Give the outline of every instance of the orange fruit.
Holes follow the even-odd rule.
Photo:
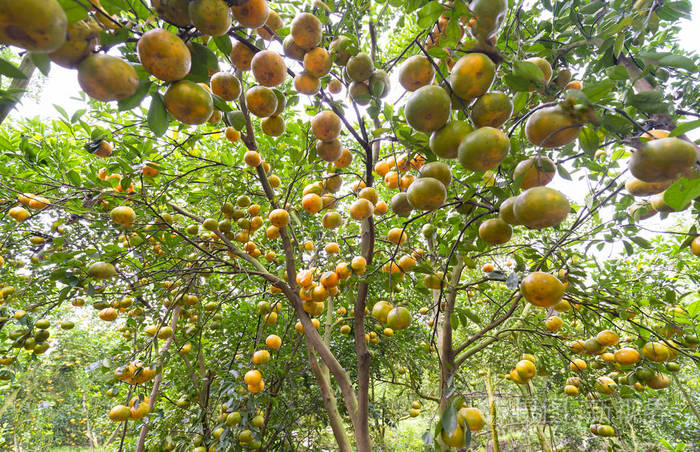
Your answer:
[[[430,137],[429,146],[432,151],[439,157],[452,159],[457,158],[459,146],[463,139],[475,129],[466,121],[454,120],[456,121],[450,121],[441,128],[433,132]]]
[[[210,83],[212,92],[226,101],[234,101],[239,98],[241,91],[241,85],[239,79],[233,74],[229,72],[218,72],[211,77]]]
[[[191,21],[188,8],[188,0],[151,0],[151,4],[159,16],[163,19],[179,27],[186,27],[191,25]]]
[[[495,76],[495,64],[491,61],[489,57],[481,53],[471,53],[460,58],[452,69],[449,78],[450,84],[455,95],[463,99],[471,99],[479,97],[483,95],[487,92],[494,80]]]
[[[353,156],[350,150],[346,148],[343,148],[340,156],[337,160],[332,163],[338,168],[345,168],[349,166],[353,160]]]
[[[234,40],[230,56],[232,64],[234,67],[242,71],[247,71],[251,70],[252,60],[255,54],[253,50],[244,43],[240,41]]]
[[[268,347],[274,350],[278,350],[281,347],[282,341],[280,337],[274,334],[272,334],[267,337],[265,342]]]
[[[341,81],[337,79],[332,79],[328,84],[328,89],[331,94],[339,94],[342,90],[342,85]]]
[[[406,102],[404,110],[407,123],[416,130],[421,132],[430,133],[439,129],[444,126],[449,118],[450,114],[451,103],[450,98],[443,88],[435,85],[428,85],[420,88],[411,94]]]
[[[393,244],[404,244],[407,239],[407,235],[406,231],[402,228],[392,228],[387,235],[387,239]]]
[[[254,351],[252,362],[253,360],[253,364],[258,365],[267,363],[270,359],[270,353],[266,350],[259,350],[255,352]]]
[[[297,45],[292,35],[290,34],[284,39],[282,44],[284,53],[286,57],[299,61],[303,61],[303,58],[306,51]]]
[[[259,117],[268,117],[274,115],[278,107],[278,98],[274,91],[267,87],[258,85],[248,89],[245,94],[245,104],[252,114]]]
[[[260,371],[255,369],[249,371],[245,374],[244,379],[245,383],[249,385],[258,385],[262,380],[262,375]]]
[[[633,153],[629,163],[629,169],[633,176],[645,182],[653,183],[673,180],[690,171],[697,159],[697,151],[694,145],[679,138],[673,137],[669,138],[654,139],[645,143]]]
[[[605,330],[598,333],[596,337],[597,342],[604,346],[612,346],[616,345],[619,341],[618,335],[614,332],[610,330]]]
[[[407,200],[413,208],[425,211],[431,211],[436,209],[444,204],[447,196],[447,192],[444,184],[440,181],[431,177],[421,177],[413,182],[407,190]]]
[[[82,61],[78,67],[78,80],[81,87],[90,97],[105,102],[125,99],[135,93],[139,83],[138,75],[131,65],[119,58],[104,54],[93,54]]]
[[[364,257],[360,256],[355,256],[352,260],[350,265],[353,271],[359,275],[361,275],[365,272],[367,263]]]
[[[525,134],[527,139],[534,145],[549,148],[560,147],[572,142],[578,137],[581,125],[572,115],[566,112],[559,104],[551,107],[546,107],[536,111],[528,118],[525,128]]]
[[[575,358],[577,359],[572,360],[570,364],[570,369],[575,372],[581,372],[587,369],[587,363],[583,360],[579,358]]]
[[[634,177],[632,177],[626,181],[625,186],[626,190],[633,196],[644,197],[661,193],[669,187],[674,182],[671,180],[651,183],[642,181]]]
[[[75,68],[79,63],[94,52],[99,36],[99,30],[87,21],[83,20],[69,24],[65,33],[66,39],[62,46],[56,50],[48,54],[49,59],[53,62],[63,67],[71,69]]]
[[[563,295],[565,290],[564,286],[559,279],[550,274],[542,272],[533,272],[524,278],[520,285],[520,293],[527,301],[536,306],[548,308],[557,304]]]
[[[350,215],[353,219],[357,221],[361,221],[366,219],[372,216],[374,212],[374,206],[371,202],[366,199],[361,198],[354,201],[351,205],[349,211]]]
[[[480,226],[478,232],[480,238],[490,245],[502,244],[508,242],[512,235],[512,227],[500,218],[495,218],[484,221]]]
[[[191,65],[191,58],[190,51],[183,41],[176,35],[162,28],[148,30],[142,35],[137,44],[138,57],[144,67],[150,74],[163,81],[176,81],[181,80],[189,73]]]
[[[178,120],[186,124],[196,125],[205,123],[211,117],[214,110],[213,100],[210,93],[196,83],[187,80],[183,80],[169,86],[164,96],[165,104],[169,112]]]
[[[300,13],[292,21],[290,29],[290,34],[295,44],[301,49],[308,51],[318,46],[322,39],[322,26],[320,20],[312,14],[308,13]]]
[[[515,217],[519,222],[532,229],[540,229],[560,224],[567,216],[570,210],[569,202],[565,195],[558,191],[547,187],[533,187],[524,192],[516,198],[513,209]]]
[[[670,350],[668,346],[663,342],[649,342],[645,344],[642,348],[642,352],[645,358],[655,362],[663,362],[668,360],[670,356]]]
[[[501,131],[491,127],[483,127],[466,135],[459,146],[458,151],[458,160],[463,167],[472,171],[476,171],[481,172],[493,169],[500,165],[507,156],[510,149],[510,139]]]
[[[268,218],[271,224],[279,228],[287,226],[289,222],[289,215],[287,211],[283,209],[276,209],[269,213]]]
[[[545,320],[545,325],[546,329],[552,332],[556,332],[560,330],[562,326],[563,322],[561,318],[557,316],[551,316]]]
[[[263,26],[256,29],[257,33],[264,39],[268,41],[274,40],[277,36],[276,31],[284,27],[284,23],[278,13],[274,11],[270,10],[267,18]],[[269,28],[271,32],[266,29],[265,27]]]
[[[618,350],[614,353],[614,357],[615,361],[621,365],[629,365],[636,364],[641,358],[640,354],[637,350],[633,348],[626,347]]]
[[[32,52],[43,53],[53,52],[60,48],[66,40],[67,28],[67,17],[60,4],[54,0],[25,0],[20,2],[8,1],[2,3],[2,23],[0,27],[0,42],[26,49]]]
[[[261,85],[269,87],[274,87],[283,83],[287,74],[287,66],[282,57],[276,52],[269,50],[264,50],[255,54],[251,62],[251,70],[257,82]]]
[[[542,83],[546,85],[551,79],[553,72],[552,68],[549,62],[543,58],[537,57],[532,57],[534,58],[529,58],[523,61],[535,64],[542,72],[543,76]]]
[[[302,202],[302,207],[309,213],[316,213],[320,211],[323,207],[323,203],[321,197],[313,193],[310,193],[303,197]]]
[[[322,275],[320,279],[320,283],[326,288],[336,287],[339,282],[339,278],[336,273],[332,271],[328,271]]]
[[[307,72],[315,77],[320,78],[326,75],[330,72],[332,65],[331,55],[323,47],[317,47],[305,53],[303,61],[304,68]]]
[[[470,116],[475,126],[478,128],[487,126],[497,128],[504,124],[511,116],[513,109],[513,105],[510,97],[503,93],[499,92],[492,92],[485,94],[477,99],[475,103],[471,106],[471,111]]]
[[[314,116],[311,122],[311,127],[314,134],[319,140],[326,141],[337,139],[339,137],[342,127],[340,118],[332,111],[323,111]]]
[[[399,69],[399,82],[407,91],[414,91],[424,86],[431,84],[435,75],[435,70],[432,64],[428,58],[422,55],[417,55],[407,58]]]
[[[234,18],[239,22],[241,26],[248,28],[258,28],[264,26],[270,14],[270,11],[268,6],[266,0],[248,0],[240,5],[233,4],[231,8]]]
[[[553,179],[556,173],[556,167],[553,161],[545,157],[533,157],[519,162],[514,171],[513,175],[513,179],[516,183],[520,179],[520,188],[524,190],[537,186],[545,186]]]
[[[189,4],[189,15],[192,23],[202,34],[212,36],[220,36],[226,34],[230,28],[232,23],[232,11],[223,0],[192,0]]]

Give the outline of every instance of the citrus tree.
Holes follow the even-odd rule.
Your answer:
[[[485,388],[492,447],[500,448],[494,387],[507,382],[524,397],[542,399],[553,393],[586,400],[579,403],[655,399],[654,391],[676,384],[693,426],[700,421],[692,394],[675,374],[683,364],[697,365],[698,276],[699,148],[690,136],[699,127],[697,61],[677,44],[678,22],[690,16],[690,1],[641,0],[537,2],[348,0],[267,2],[263,0],[0,0],[0,42],[7,46],[0,68],[5,77],[0,105],[2,228],[2,379],[13,381],[57,353],[60,329],[70,330],[92,308],[92,335],[119,333],[121,341],[88,368],[108,370],[104,395],[118,397],[107,417],[120,425],[106,441],[131,449],[207,450],[320,448],[371,451],[402,415],[432,414],[423,442],[441,448],[465,448],[488,421],[470,401],[475,388]],[[50,77],[52,65],[75,70],[84,107],[74,112],[57,105],[51,120],[7,118],[38,71]],[[614,414],[589,416],[590,432],[614,447],[637,447],[633,426]],[[554,440],[546,418],[533,429],[541,450],[551,450]],[[391,398],[404,389],[416,400],[402,408]]]

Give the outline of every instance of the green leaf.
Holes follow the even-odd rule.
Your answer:
[[[579,138],[579,143],[582,148],[588,156],[592,158],[597,150],[600,144],[597,132],[591,127],[585,127],[580,131]]]
[[[240,131],[244,129],[246,125],[246,121],[245,116],[239,109],[235,111],[231,111],[226,113],[226,117],[231,125],[231,126]]]
[[[458,316],[454,313],[453,312],[450,316],[450,321],[453,329],[457,329],[458,328],[460,324]]]
[[[81,182],[81,178],[79,174],[74,170],[70,170],[66,175],[68,179],[73,185],[80,186]]]
[[[664,2],[662,7],[656,10],[658,17],[663,20],[676,22],[680,18],[691,19],[691,7],[690,2],[684,1],[676,1],[674,2]]]
[[[218,36],[213,39],[214,43],[215,43],[217,48],[225,55],[230,55],[232,50],[232,45],[230,37],[227,35],[221,35],[223,36]]]
[[[605,69],[605,72],[608,77],[613,80],[626,80],[630,77],[627,71],[624,67],[620,65],[609,67]]]
[[[529,91],[531,87],[530,83],[526,80],[519,77],[517,77],[512,74],[506,74],[503,78],[504,83],[513,91],[518,92],[525,92]]]
[[[625,42],[626,36],[624,33],[619,33],[616,37],[613,48],[613,53],[616,59],[619,57],[622,50]]]
[[[0,74],[13,78],[18,79],[25,79],[27,78],[24,73],[23,73],[13,64],[8,61],[4,59],[0,58]]]
[[[426,52],[432,57],[437,58],[443,58],[449,55],[448,54],[442,47],[434,47],[430,49]]]
[[[517,77],[521,78],[535,85],[542,84],[544,83],[544,74],[540,68],[535,64],[531,62],[527,61],[519,61],[514,63],[513,68],[513,75]]]
[[[641,237],[637,236],[633,236],[629,238],[639,246],[645,249],[651,249],[652,245],[645,239]]]
[[[634,254],[634,249],[630,243],[624,240],[622,242],[628,256],[630,256]]]
[[[66,15],[69,24],[83,20],[88,17],[88,12],[84,5],[80,4],[77,0],[58,0]]]
[[[44,76],[48,76],[50,71],[51,63],[50,58],[49,60],[48,54],[40,53],[31,53],[30,57],[32,61]]]
[[[615,86],[615,82],[609,79],[606,79],[599,82],[597,82],[584,86],[583,92],[589,100],[591,102],[596,102],[604,98],[607,94],[611,92]]]
[[[690,72],[697,72],[698,69],[693,60],[685,56],[681,55],[669,55],[665,56],[658,60],[658,65],[666,67],[673,67],[685,69]]]
[[[443,6],[439,2],[435,1],[431,1],[421,8],[418,12],[418,26],[421,28],[427,28],[432,26],[437,20],[443,12],[444,10]]]
[[[455,431],[457,426],[457,412],[453,404],[451,402],[443,413],[441,417],[441,422],[443,429],[448,435],[452,435]]]
[[[118,102],[118,107],[120,111],[129,110],[136,107],[141,104],[143,100],[146,96],[152,84],[149,80],[141,80],[138,87],[136,91],[133,95]]]
[[[697,128],[700,128],[700,119],[696,120],[678,124],[673,130],[670,134],[670,137],[678,136],[686,133]]]
[[[526,106],[528,98],[528,93],[526,92],[519,92],[514,96],[513,101],[513,112],[515,113],[519,112]]]
[[[665,113],[668,109],[668,105],[664,100],[664,95],[661,91],[645,91],[633,94],[628,97],[628,103],[632,106],[644,112],[651,113]]]
[[[231,112],[232,110],[228,103],[222,98],[219,96],[212,94],[212,96],[214,103],[215,108],[223,112]]]
[[[164,101],[162,97],[159,93],[154,93],[151,97],[152,99],[148,114],[148,124],[150,128],[156,136],[162,136],[168,128],[168,117]]]
[[[557,165],[558,172],[561,177],[567,180],[572,180],[572,178],[569,172],[565,169],[563,165]]]
[[[700,195],[700,178],[690,180],[685,178],[681,178],[668,188],[664,193],[664,202],[674,209],[678,211],[682,209]]]
[[[110,47],[120,43],[126,42],[130,36],[129,31],[125,28],[120,28],[114,32],[110,32],[102,31],[100,34],[100,42],[102,45]]]

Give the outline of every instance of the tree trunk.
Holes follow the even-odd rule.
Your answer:
[[[452,342],[453,338],[452,332],[451,317],[453,313],[457,295],[457,287],[461,278],[462,273],[465,267],[464,261],[462,257],[458,255],[456,264],[448,282],[448,286],[444,289],[447,293],[441,326],[438,330],[438,351],[440,358],[440,374],[441,378],[440,391],[440,405],[439,412],[443,412],[447,407],[449,403],[449,389],[453,381],[457,368]],[[435,290],[433,294],[434,302],[438,305],[436,309],[440,308],[439,304],[440,300],[440,290]]]
[[[36,67],[35,66],[31,59],[30,53],[28,51],[22,59],[18,69],[27,77],[24,79],[13,79],[9,86],[8,90],[20,90],[24,91],[14,95],[14,100],[7,100],[0,103],[0,124],[4,121],[15,106],[21,99],[24,93],[31,80],[34,71]]]
[[[311,345],[306,342],[308,359],[311,369],[319,385],[323,401],[329,420],[332,430],[338,446],[338,450],[342,452],[349,452],[352,450],[345,430],[342,418],[338,410],[337,401],[330,385],[330,375],[326,366],[318,363]]]
[[[174,338],[174,334],[176,330],[177,322],[181,308],[181,306],[177,305],[174,310],[170,325],[174,333],[165,341],[161,350],[161,354],[168,350]],[[155,378],[153,387],[149,399],[149,412],[152,411],[159,392],[159,388],[162,381],[163,374],[162,367],[161,370]],[[142,426],[140,432],[136,450],[140,452],[144,450],[146,434],[148,433],[149,423],[147,420]],[[162,358],[159,364],[163,364]]]
[[[493,393],[493,387],[491,377],[491,369],[489,365],[486,370],[485,379],[484,377],[488,400],[490,420],[490,426],[493,443],[493,452],[500,452],[500,447],[497,429],[497,416],[495,399]]]

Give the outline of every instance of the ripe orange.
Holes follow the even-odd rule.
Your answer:
[[[417,55],[407,58],[399,69],[399,82],[407,91],[415,91],[423,86],[431,84],[435,75],[435,70],[432,64],[428,58],[422,55]]]
[[[176,35],[164,29],[160,28],[147,31],[142,35],[137,44],[137,48],[139,59],[147,71],[158,79],[165,81],[176,81],[181,80],[189,73],[191,65],[191,58],[190,51],[183,41]]]
[[[361,221],[366,219],[372,216],[374,212],[374,206],[370,201],[366,199],[361,198],[354,201],[351,205],[349,211],[350,215],[353,219],[357,221]]]
[[[449,80],[453,91],[457,96],[465,100],[479,97],[487,92],[494,80],[495,76],[495,65],[487,55],[480,53],[472,53],[466,55],[459,59],[451,71]]]
[[[527,301],[536,306],[543,307],[551,307],[558,303],[564,293],[565,288],[559,279],[550,274],[542,272],[533,272],[524,278],[520,285],[520,291],[522,295]]]
[[[270,359],[270,353],[266,350],[257,350],[253,355],[253,364],[258,365],[267,363]]]
[[[302,202],[302,206],[304,209],[306,211],[313,214],[318,212],[322,209],[323,205],[323,201],[319,195],[312,193],[310,193],[303,197]]]
[[[367,263],[364,257],[360,256],[355,256],[352,260],[350,265],[353,271],[359,275],[361,275],[365,272]]]
[[[266,0],[249,0],[245,2],[237,2],[242,4],[238,5],[235,3],[231,7],[234,18],[239,22],[241,26],[248,28],[258,28],[263,26],[266,22],[270,14],[270,11],[268,6]]]
[[[264,50],[255,54],[251,61],[251,70],[257,82],[261,85],[268,87],[273,87],[278,86],[284,82],[287,74],[287,67],[282,57],[276,52],[269,50]]]

